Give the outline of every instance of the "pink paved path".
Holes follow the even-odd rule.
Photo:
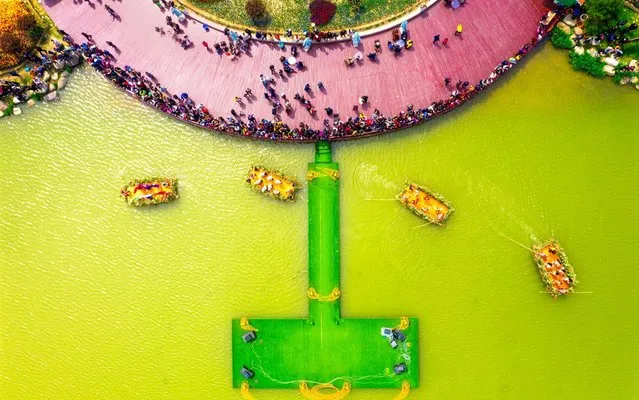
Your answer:
[[[285,81],[277,78],[276,91],[287,94],[297,111],[290,116],[280,112],[282,120],[292,126],[302,121],[321,129],[321,121],[325,118],[324,107],[331,106],[343,119],[354,114],[352,108],[361,95],[369,95],[370,109],[377,108],[386,115],[396,114],[411,103],[417,107],[428,106],[434,101],[446,98],[450,94],[443,84],[444,77],[475,83],[488,75],[499,62],[515,54],[519,48],[534,36],[538,20],[545,11],[541,0],[470,0],[462,7],[454,11],[439,3],[408,23],[409,36],[415,43],[413,50],[403,51],[400,57],[393,56],[385,47],[391,32],[384,32],[365,38],[359,49],[365,55],[372,50],[374,40],[380,40],[384,48],[378,63],[372,63],[365,58],[363,63],[347,69],[342,61],[357,52],[349,42],[314,45],[308,55],[302,52],[299,58],[309,68]],[[80,32],[90,33],[100,48],[107,48],[105,41],[110,40],[122,51],[116,55],[119,65],[128,65],[140,71],[150,71],[173,93],[187,92],[195,102],[204,104],[215,116],[229,116],[231,108],[240,109],[233,99],[249,87],[259,99],[245,105],[243,112],[270,119],[271,109],[262,95],[264,91],[258,77],[260,73],[270,76],[268,66],[272,64],[279,70],[279,57],[290,52],[285,52],[270,44],[256,42],[249,57],[245,53],[234,61],[209,52],[200,44],[203,40],[211,45],[226,38],[218,31],[205,32],[200,25],[189,21],[185,30],[196,46],[185,51],[171,37],[172,30],[165,24],[165,15],[151,0],[101,0],[119,12],[122,20],[114,21],[101,4],[94,0],[95,8],[83,1],[78,4],[71,0],[46,0],[44,6],[58,27],[66,31],[78,42],[85,41]],[[296,92],[303,93],[305,82],[314,87],[312,102],[319,112],[313,119],[292,97]],[[438,33],[450,39],[448,48],[438,48],[432,45],[432,37]],[[462,23],[464,31],[461,39],[452,35],[457,25]],[[327,93],[320,93],[315,85],[319,80],[324,82]],[[164,27],[167,34],[162,37],[155,30],[156,25]]]

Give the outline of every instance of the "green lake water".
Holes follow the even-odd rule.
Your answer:
[[[546,46],[499,84],[458,111],[436,121],[389,136],[334,145],[334,156],[341,168],[342,314],[346,317],[418,317],[420,322],[420,386],[409,399],[639,399],[639,160],[639,91],[571,71],[565,54]],[[266,143],[219,136],[180,123],[130,99],[88,68],[74,75],[60,103],[39,105],[18,117],[0,120],[0,172],[3,184],[0,212],[0,398],[4,400],[165,399],[239,399],[239,391],[231,389],[231,319],[239,317],[304,317],[307,312],[307,214],[306,191],[295,204],[283,204],[256,194],[243,184],[250,164],[265,164],[303,178],[314,146]],[[545,293],[530,253],[510,239],[527,245],[553,236],[561,242],[581,281],[576,294],[556,301]],[[445,228],[422,226],[422,221],[392,200],[408,178],[442,193],[457,209]],[[118,191],[126,179],[156,174],[179,176],[182,197],[173,204],[147,209],[127,208]],[[393,399],[397,390],[353,391],[349,398],[364,400]],[[255,391],[257,400],[301,399],[297,391]]]

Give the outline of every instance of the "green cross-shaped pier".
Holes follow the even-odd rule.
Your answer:
[[[308,165],[309,271],[309,316],[305,319],[248,319],[249,325],[257,330],[255,340],[246,343],[243,337],[247,332],[246,320],[235,319],[232,324],[233,387],[238,388],[247,382],[250,389],[266,389],[299,388],[303,381],[309,388],[322,383],[330,383],[339,388],[346,384],[353,388],[400,388],[408,382],[412,388],[418,387],[418,320],[413,318],[346,319],[340,316],[339,289],[340,285],[339,179],[338,164],[333,162],[330,143],[321,141],[316,144],[315,162]],[[399,335],[388,337],[382,336],[382,328],[398,328],[401,324],[403,329]],[[405,372],[396,375],[393,367],[403,363],[407,367]],[[241,373],[244,366],[255,375],[248,379]],[[399,340],[402,332],[406,336],[404,341]]]

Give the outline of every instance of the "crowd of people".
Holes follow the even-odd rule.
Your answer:
[[[540,23],[534,38],[509,59],[503,61],[495,67],[489,76],[473,85],[463,83],[458,85],[448,98],[433,103],[424,107],[407,106],[405,110],[395,115],[386,116],[377,109],[367,116],[363,112],[343,120],[333,113],[333,120],[325,119],[323,129],[314,129],[302,122],[295,126],[290,126],[276,117],[259,119],[250,113],[244,120],[244,115],[236,113],[227,117],[213,116],[205,106],[198,104],[185,93],[180,96],[172,94],[151,76],[137,71],[127,66],[123,68],[115,66],[113,57],[89,42],[77,46],[89,63],[119,87],[146,103],[164,112],[189,123],[208,129],[224,133],[261,139],[289,141],[337,140],[378,134],[414,125],[433,118],[457,107],[470,98],[490,85],[503,74],[517,64],[547,33],[547,24]],[[301,94],[297,99],[309,112],[315,108]],[[272,78],[261,76],[266,88]],[[253,93],[245,93],[248,99]]]
[[[215,116],[203,105],[197,103],[185,93],[180,96],[170,93],[150,72],[139,72],[128,66],[122,68],[116,65],[115,59],[111,53],[96,46],[90,34],[84,35],[87,41],[79,45],[75,44],[66,47],[61,44],[56,47],[56,57],[62,57],[79,51],[89,63],[117,86],[145,103],[186,122],[219,132],[261,139],[289,141],[341,140],[347,138],[374,135],[414,125],[442,114],[459,106],[465,101],[492,84],[497,78],[510,69],[547,34],[547,22],[544,17],[538,27],[535,37],[513,56],[497,65],[489,76],[473,85],[459,81],[448,98],[436,101],[427,106],[419,107],[410,104],[396,115],[385,115],[376,108],[369,116],[354,106],[355,115],[342,120],[329,106],[325,111],[329,118],[324,119],[322,129],[314,129],[302,121],[295,127],[282,122],[276,112],[283,105],[275,100],[271,93],[265,93],[265,98],[272,103],[274,112],[270,119],[258,118],[254,115],[234,112],[229,116]],[[392,32],[392,45],[397,47],[397,42],[402,42],[404,49],[408,41],[406,29],[403,25],[400,30]],[[32,86],[41,84],[38,75],[47,68],[51,58],[44,56],[39,59]],[[282,69],[277,73],[274,65],[270,66],[272,74],[283,78],[284,72],[292,73],[294,66],[288,64],[287,58],[282,57]],[[312,115],[316,115],[316,109],[306,97],[297,93],[295,99]],[[9,91],[17,93],[16,83],[4,84],[0,88],[0,93]],[[281,96],[286,112],[290,113],[293,108],[288,98]],[[260,79],[268,91],[272,79],[262,75]],[[324,40],[319,31],[308,33],[316,40]],[[243,37],[248,44],[254,32],[244,32]],[[255,97],[248,89],[244,96],[249,101]],[[375,41],[375,52],[381,51],[381,43]],[[368,102],[368,96],[361,96],[360,105]],[[232,38],[231,31],[225,31],[227,37]],[[337,35],[351,35],[347,30]],[[242,99],[236,96],[236,101],[241,104]],[[446,86],[450,84],[450,78],[446,78]],[[167,24],[174,25],[167,17]],[[304,65],[296,65],[299,70]],[[67,40],[72,43],[71,38],[67,36]],[[220,49],[225,50],[220,43]]]

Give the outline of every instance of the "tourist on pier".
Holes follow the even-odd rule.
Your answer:
[[[376,52],[381,52],[381,44],[379,40],[376,40],[374,43],[374,47]]]
[[[331,107],[327,107],[326,106],[325,111],[328,116],[332,116],[333,114],[333,109]]]
[[[445,37],[442,42],[443,47],[444,46],[448,46],[448,39],[449,41],[448,37]]]
[[[376,60],[377,54],[375,52],[371,52],[367,54],[368,59],[373,62],[377,61]]]
[[[438,45],[440,40],[440,36],[441,35],[437,34],[433,37],[433,43],[434,45]]]
[[[368,103],[368,96],[364,95],[359,98],[359,103],[362,105]]]
[[[461,36],[462,34],[463,28],[461,24],[459,24],[456,29],[455,34],[455,36]]]
[[[278,75],[279,75],[281,79],[284,79],[285,78],[284,73],[284,72],[281,68],[278,73]]]
[[[304,91],[308,93],[312,92],[311,91],[311,87],[310,84],[307,83],[304,87]]]
[[[324,85],[322,81],[320,81],[319,83],[318,81],[317,87],[318,85],[318,90],[323,91],[325,89]]]
[[[445,86],[449,86],[449,85],[451,82],[451,78],[447,77],[444,80],[444,82]]]
[[[274,65],[270,65],[269,68],[271,72],[273,75],[277,75],[277,73],[275,69],[275,66]]]

